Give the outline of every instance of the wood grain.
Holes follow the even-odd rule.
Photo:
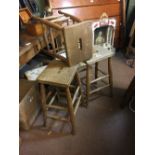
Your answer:
[[[116,29],[115,43],[114,45],[119,48],[122,43],[120,43],[122,37],[121,35],[123,31],[122,27],[120,26],[125,24],[124,23],[125,19],[124,14],[124,9],[125,3],[121,1],[117,0],[93,0],[93,2],[89,0],[77,0],[79,1],[73,0],[49,0],[49,3],[51,7],[52,7],[54,12],[56,12],[61,9],[62,11],[78,17],[78,19],[84,20],[99,19],[99,18],[103,12],[105,12],[107,13],[109,17],[115,17],[117,21],[117,26],[121,28],[118,32]]]
[[[34,37],[29,35],[25,33],[20,33],[20,41],[22,41],[25,45],[19,47],[19,60],[20,66],[21,66],[25,64],[33,58],[36,54],[40,52],[40,50],[46,46],[45,41],[43,37],[44,36],[38,37]],[[26,43],[30,43],[30,45],[26,45]]]
[[[75,117],[73,109],[72,100],[72,99],[69,87],[66,88],[67,100],[67,104],[70,117],[70,119],[72,126],[72,133],[74,136],[75,132]]]
[[[114,16],[119,16],[121,12],[120,11],[120,4],[114,4],[110,5],[96,6],[91,6],[85,7],[75,8],[61,9],[62,11],[70,14],[77,17],[82,20],[96,19],[100,18],[101,14],[104,12],[106,12],[107,13],[109,17]]]
[[[34,82],[30,82],[26,80],[20,80],[19,87],[19,97],[20,101],[19,108],[19,114],[20,128],[27,130],[30,129],[40,110],[40,106],[39,102],[40,102],[38,89],[38,85]]]
[[[91,22],[90,22],[84,21],[86,22],[83,22],[69,26],[65,27],[64,32],[65,41],[66,47],[67,57],[69,61],[69,64],[70,66],[78,64],[83,61],[85,61],[91,58],[92,56],[92,50],[93,52],[92,45],[92,37]]]
[[[103,5],[115,3],[121,3],[117,0],[93,0],[93,2],[92,2],[89,0],[62,0],[64,1],[60,0],[49,0],[50,7],[52,7],[54,9],[62,8],[75,7],[82,7],[86,6],[99,5]]]
[[[44,70],[38,78],[38,81],[41,83],[47,84],[51,84],[57,86],[69,86],[76,72],[77,68],[77,66],[68,67],[67,64],[64,63],[60,61],[53,60],[51,63],[49,63],[48,67]]]

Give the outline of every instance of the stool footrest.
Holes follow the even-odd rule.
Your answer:
[[[48,106],[53,104],[54,101],[56,97],[57,93],[58,92],[56,92],[49,102],[48,105]]]
[[[45,106],[49,109],[50,108],[61,110],[67,111],[68,109],[67,108],[55,105],[49,105]]]
[[[58,120],[67,122],[70,121],[66,118],[65,118],[58,116],[51,116],[47,115],[47,118]]]
[[[78,93],[80,89],[80,87],[78,86],[73,97],[72,104],[73,106],[74,104],[74,103],[77,97]]]
[[[90,92],[90,94],[92,94],[97,92],[105,88],[110,86],[110,84],[107,84],[107,85],[100,87]]]
[[[74,109],[74,115],[76,115],[77,110],[80,104],[80,103],[82,96],[83,95],[80,95],[78,101],[77,100],[76,105]]]
[[[48,91],[48,94],[46,96],[46,102],[52,94],[51,90],[49,93]]]
[[[94,79],[94,80],[90,82],[92,84],[105,78],[109,77],[109,75],[105,75],[100,77],[96,79]]]

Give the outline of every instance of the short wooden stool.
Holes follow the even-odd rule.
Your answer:
[[[49,118],[64,121],[70,121],[72,126],[72,134],[75,134],[75,115],[79,106],[81,102],[82,97],[81,86],[79,76],[77,72],[77,66],[68,67],[66,64],[60,61],[56,60],[55,60],[50,63],[49,63],[48,67],[44,70],[38,78],[39,84],[40,82],[41,94],[41,100],[44,118],[44,123],[45,127],[47,123],[47,118]],[[67,100],[66,107],[59,105],[54,105],[54,100],[58,91],[55,92],[55,95],[53,95],[51,100],[48,103],[47,98],[47,96],[49,96],[46,92],[46,85],[54,86],[53,87],[57,89],[55,90],[59,90],[63,89],[64,91],[65,96]],[[49,115],[48,112],[51,108],[54,109],[60,110],[64,110],[68,112],[68,117],[62,117],[54,115]],[[72,89],[74,86],[75,90],[73,94],[72,93]],[[77,82],[77,86],[75,88],[75,84],[73,84],[73,82]]]
[[[113,83],[112,76],[111,59],[111,58],[115,53],[115,49],[113,48],[111,49],[105,49],[104,51],[100,51],[96,53],[94,53],[92,59],[88,60],[86,63],[86,101],[86,105],[88,105],[88,101],[90,96],[91,95],[107,87],[110,87],[111,93],[111,97],[112,95],[112,89]],[[100,62],[105,60],[108,59],[108,73],[104,73],[104,71],[100,69],[99,68],[98,66]],[[95,77],[92,81],[90,78],[90,69],[91,69],[94,64],[95,66]],[[91,86],[94,84],[100,81],[104,83],[104,85],[98,86],[97,85],[92,91]],[[107,83],[105,83],[104,79],[107,78],[108,78],[109,82]],[[98,73],[101,73],[101,75],[100,77]]]

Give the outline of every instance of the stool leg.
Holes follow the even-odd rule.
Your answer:
[[[72,126],[72,133],[74,136],[75,132],[75,119],[73,109],[72,100],[69,87],[66,88],[67,102],[68,108],[70,116],[70,118]]]
[[[110,91],[112,97],[113,95],[113,78],[112,71],[111,62],[111,58],[108,58],[108,71],[109,77]]]
[[[87,63],[86,68],[86,103],[88,107],[88,103],[90,91],[90,67]]]
[[[98,77],[98,62],[96,62],[95,65],[95,79],[99,78]]]
[[[78,84],[78,85],[80,88],[79,92],[80,90],[81,100],[81,105],[83,102],[83,97],[82,93],[81,82],[79,76],[78,72],[77,74],[76,72],[76,77]]]
[[[45,127],[46,125],[46,118],[47,114],[46,105],[46,101],[45,88],[44,84],[40,84],[41,96],[41,104],[43,113],[44,125]]]

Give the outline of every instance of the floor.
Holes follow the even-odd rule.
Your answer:
[[[20,155],[134,155],[134,132],[135,124],[134,120],[135,118],[134,113],[129,110],[128,106],[123,109],[120,108],[120,103],[122,102],[124,93],[128,86],[134,75],[135,70],[127,65],[124,58],[121,53],[117,53],[112,59],[113,73],[114,91],[114,95],[112,99],[109,95],[109,90],[107,89],[96,95],[94,95],[89,104],[88,108],[80,107],[78,110],[76,117],[76,125],[77,131],[75,136],[73,136],[68,132],[70,131],[69,124],[65,131],[66,133],[62,134],[56,133],[52,131],[41,126],[42,122],[42,115],[39,116],[36,121],[33,128],[29,132],[25,131],[20,131],[20,135],[22,139],[22,144],[20,148]],[[102,66],[106,69],[106,61],[102,63],[99,65]],[[57,126],[57,124],[54,125]]]

